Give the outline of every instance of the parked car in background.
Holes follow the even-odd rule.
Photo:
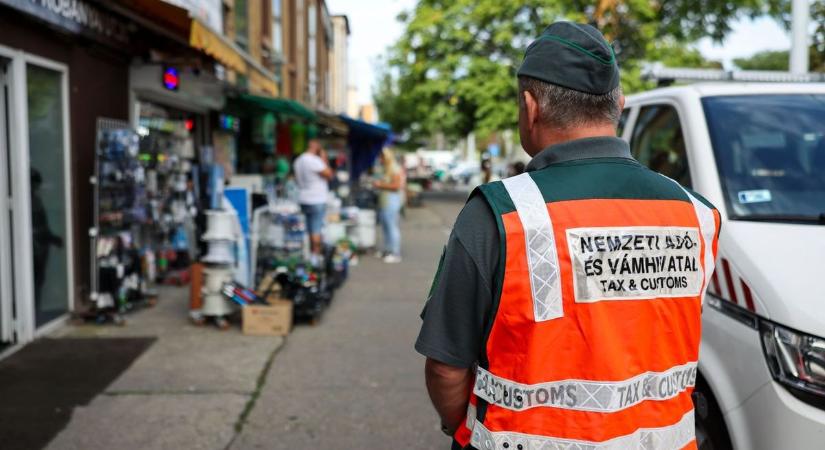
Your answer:
[[[450,166],[448,178],[450,182],[463,185],[477,184],[480,182],[481,166],[479,161],[459,161]]]

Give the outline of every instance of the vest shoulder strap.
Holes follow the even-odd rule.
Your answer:
[[[493,183],[480,187],[497,217],[497,221],[501,222],[502,210],[510,212],[514,210],[518,215],[524,234],[535,321],[540,322],[563,317],[563,306],[560,275],[560,270],[552,224],[548,209],[541,192],[529,172],[503,180],[499,183]],[[502,241],[506,240],[503,224],[498,223]]]
[[[684,187],[676,181],[669,178],[665,177],[680,187],[693,205],[704,244],[703,262],[704,274],[703,286],[700,292],[701,301],[704,302],[711,276],[715,268],[715,264],[714,243],[718,236],[719,228],[717,225],[716,213],[708,201],[691,190]]]

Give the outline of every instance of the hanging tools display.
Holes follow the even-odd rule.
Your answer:
[[[102,323],[110,321],[119,324],[125,323],[122,314],[134,308],[147,298],[139,248],[138,235],[145,224],[148,204],[145,188],[145,172],[138,158],[139,148],[139,136],[127,123],[108,119],[99,119],[97,125],[97,144],[95,166],[95,176],[90,180],[94,187],[93,208],[94,227],[89,230],[91,256],[91,294],[92,308],[80,316]]]

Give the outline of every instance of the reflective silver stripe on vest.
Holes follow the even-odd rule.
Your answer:
[[[646,372],[625,380],[608,382],[570,379],[536,384],[522,384],[499,377],[479,367],[477,371],[474,392],[477,396],[492,404],[515,411],[521,411],[537,407],[547,407],[596,412],[615,412],[631,407],[647,400],[665,400],[675,397],[689,388],[694,386],[697,374],[697,362],[690,362],[683,365],[675,366],[663,372]]]
[[[476,406],[471,403],[468,403],[466,421],[466,427],[470,430],[472,430],[476,421],[477,411]]]
[[[715,267],[715,260],[712,247],[714,239],[716,235],[716,227],[715,218],[712,210],[676,181],[669,178],[665,177],[678,185],[683,190],[690,200],[694,208],[705,245],[704,250],[704,281],[700,296],[702,302],[704,302],[706,291]]]
[[[534,321],[540,322],[563,317],[563,308],[558,258],[552,224],[546,204],[538,187],[528,173],[524,174],[506,179],[502,181],[515,206],[525,233],[528,266],[534,311]]]
[[[527,450],[666,450],[681,449],[695,439],[694,411],[687,412],[676,424],[659,428],[641,428],[630,434],[600,442],[576,440],[549,437],[511,432],[491,432],[481,423],[477,421],[472,433],[471,444],[476,448],[482,450],[511,450],[521,448]]]

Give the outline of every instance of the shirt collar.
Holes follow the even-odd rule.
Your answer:
[[[621,138],[605,136],[579,139],[550,146],[538,153],[526,166],[527,171],[539,170],[553,164],[577,160],[596,158],[625,158],[633,161],[628,143]]]

